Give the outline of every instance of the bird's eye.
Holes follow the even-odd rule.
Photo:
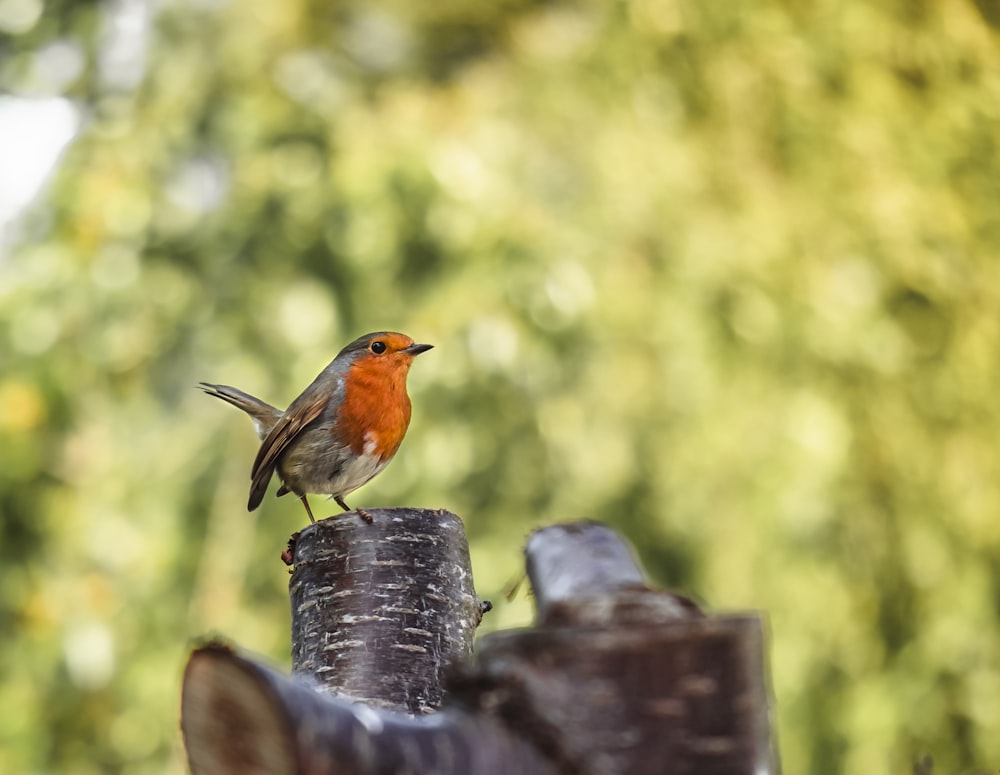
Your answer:
[[[370,349],[373,353],[378,355],[383,353],[386,351],[387,347],[385,343],[381,341],[375,341],[370,344]]]

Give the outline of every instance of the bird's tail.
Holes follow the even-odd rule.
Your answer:
[[[255,429],[259,438],[263,440],[281,417],[284,413],[275,407],[253,396],[233,387],[206,383],[199,383],[198,387],[208,394],[223,400],[231,404],[249,415],[254,422]]]

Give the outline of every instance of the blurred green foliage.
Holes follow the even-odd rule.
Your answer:
[[[499,599],[532,526],[586,516],[606,520],[631,538],[656,582],[681,587],[717,610],[762,609],[769,615],[778,738],[786,773],[903,773],[927,753],[943,773],[1000,767],[1000,401],[1000,60],[996,12],[967,0],[714,3],[674,0],[615,2],[200,2],[159,4],[144,51],[130,60],[105,56],[118,16],[145,8],[139,0],[103,4],[9,0],[3,8],[39,11],[0,42],[2,85],[18,94],[66,93],[86,109],[85,129],[66,155],[46,198],[25,217],[22,242],[0,262],[0,670],[0,771],[7,773],[183,773],[177,728],[180,673],[192,638],[215,631],[287,665],[287,575],[277,556],[304,516],[298,502],[268,498],[254,515],[243,512],[255,438],[246,418],[192,389],[198,379],[234,384],[279,404],[289,401],[347,341],[368,330],[394,328],[438,345],[411,372],[414,421],[397,461],[351,503],[447,507],[467,520],[479,592],[499,603],[486,628],[527,624],[531,602]],[[54,43],[69,44],[85,62],[69,82],[46,86],[38,65]]]

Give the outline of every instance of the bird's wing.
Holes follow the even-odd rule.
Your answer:
[[[253,464],[251,475],[252,481],[248,505],[250,511],[255,510],[261,503],[272,475],[280,457],[290,444],[306,427],[320,416],[329,401],[329,397],[317,392],[313,396],[304,395],[302,401],[297,400],[277,422],[263,441]]]

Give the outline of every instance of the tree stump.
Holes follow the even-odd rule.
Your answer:
[[[608,527],[588,521],[537,530],[526,545],[527,569],[538,606],[536,627],[485,636],[472,660],[469,650],[480,608],[471,583],[467,550],[458,519],[443,512],[373,511],[374,526],[344,516],[306,529],[298,539],[292,582],[295,678],[291,679],[217,644],[194,651],[184,677],[182,728],[193,775],[395,775],[430,771],[445,775],[653,775],[757,775],[778,771],[770,734],[770,699],[765,678],[763,627],[759,616],[707,616],[686,598],[647,587],[627,545]]]
[[[290,591],[292,614],[292,675],[313,679],[324,691],[382,707],[414,713],[428,713],[440,708],[443,697],[443,674],[448,665],[471,658],[474,635],[486,605],[476,596],[464,528],[458,516],[444,510],[378,509],[370,511],[371,524],[350,513],[320,521],[302,530],[295,543]]]
[[[520,739],[530,741],[564,772],[598,775],[680,773],[715,775],[768,773],[778,765],[770,740],[770,701],[764,669],[763,625],[757,615],[708,617],[686,597],[648,588],[630,551],[615,532],[598,522],[581,522],[542,528],[531,535],[526,548],[527,569],[537,603],[537,627],[491,634],[480,640],[477,661],[452,688],[455,701],[497,720]]]

